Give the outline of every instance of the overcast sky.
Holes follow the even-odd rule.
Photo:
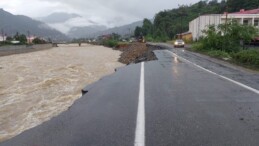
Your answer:
[[[40,17],[46,16],[54,12],[63,12],[74,13],[78,14],[82,16],[86,19],[97,23],[98,24],[105,25],[110,27],[114,26],[118,26],[126,24],[146,18],[153,18],[155,14],[161,10],[170,9],[178,7],[178,4],[194,4],[200,0],[140,0],[79,0],[1,0],[0,4],[0,8],[4,8],[4,10],[8,11],[14,14],[20,14],[35,18]]]

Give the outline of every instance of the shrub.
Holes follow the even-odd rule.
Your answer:
[[[147,42],[154,42],[154,38],[150,35],[147,35],[145,38]]]
[[[46,41],[37,37],[38,38],[35,38],[32,42],[32,43],[37,44],[45,44],[46,42]]]
[[[205,37],[200,41],[208,48],[204,48],[202,49],[207,49],[222,50],[228,52],[237,52],[241,49],[240,40],[242,40],[246,43],[248,43],[257,35],[258,31],[259,30],[254,27],[249,25],[242,25],[238,23],[235,21],[230,21],[229,23],[225,24],[221,24],[217,26],[213,25],[209,26],[208,29],[202,31],[205,35]]]
[[[105,40],[103,43],[104,46],[110,47],[114,48],[112,47],[117,47],[118,45],[118,41],[110,39],[111,40]]]
[[[259,68],[259,50],[252,49],[250,50],[243,50],[239,52],[235,53],[232,54],[232,58],[237,62],[243,64],[256,67]]]
[[[20,44],[26,44],[27,42],[27,40],[26,35],[17,33],[16,34],[14,37],[14,38],[16,41],[20,41]]]
[[[227,52],[218,50],[211,50],[213,51],[209,51],[206,53],[210,56],[223,59],[226,58],[231,58],[229,54]]]
[[[205,49],[204,44],[200,42],[197,42],[191,45],[193,46],[191,47],[193,51],[204,51]]]

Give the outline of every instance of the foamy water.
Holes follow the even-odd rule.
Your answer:
[[[2,141],[12,137],[22,132],[27,129],[31,128],[40,124],[59,114],[73,104],[73,102],[81,96],[81,89],[86,85],[95,82],[103,76],[114,72],[114,69],[123,65],[117,62],[120,52],[107,48],[99,46],[93,46],[84,44],[80,47],[73,45],[63,45],[57,48],[31,53],[0,57],[0,137],[0,141]]]

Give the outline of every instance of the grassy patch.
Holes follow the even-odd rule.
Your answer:
[[[208,55],[213,57],[222,59],[227,60],[229,60],[231,58],[230,54],[224,51],[216,50],[211,50],[213,51],[209,51],[205,54],[209,54]]]
[[[232,63],[243,66],[244,67],[256,70],[259,70],[259,49],[255,49],[241,50],[237,52],[227,53],[229,52],[219,50],[209,49],[204,49],[204,47],[202,43],[196,43],[192,45],[191,50],[192,51],[200,53],[206,55],[216,58],[226,60]]]
[[[197,43],[193,43],[191,47],[192,52],[193,51],[202,52],[206,52],[205,48],[204,50],[204,45],[200,42],[195,42]]]
[[[232,55],[233,61],[239,64],[251,67],[258,69],[259,69],[259,50],[251,49],[249,50],[243,50],[236,53],[232,53]]]
[[[113,48],[118,46],[119,42],[115,40],[111,40],[113,39],[109,40],[105,40],[103,43],[104,46]]]

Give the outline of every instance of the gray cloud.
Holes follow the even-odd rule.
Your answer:
[[[180,0],[153,0],[155,1],[145,0],[140,1],[138,0],[77,0],[1,0],[0,6],[6,10],[16,14],[21,14],[36,18],[36,17],[40,17],[48,15],[54,12],[63,12],[76,13],[84,17],[86,20],[95,22],[101,25],[105,25],[110,27],[122,25],[130,23],[136,21],[141,20],[144,18],[153,18],[156,13],[162,10],[175,8],[178,7],[178,4],[186,4],[195,3],[200,0],[190,0],[186,1]]]

